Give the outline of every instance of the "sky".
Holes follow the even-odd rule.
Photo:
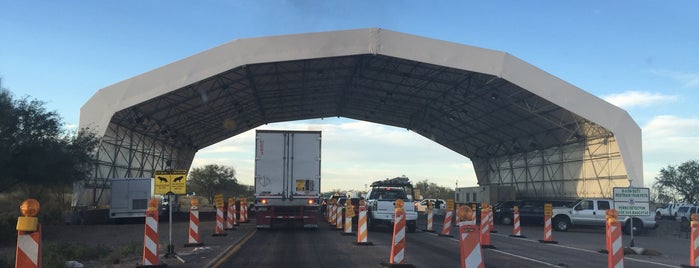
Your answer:
[[[46,109],[59,112],[68,129],[75,129],[78,124],[80,108],[100,89],[200,52],[237,39],[280,35],[364,28],[378,28],[506,52],[626,110],[642,129],[643,143],[644,185],[649,187],[661,168],[699,159],[699,115],[696,111],[699,95],[699,2],[691,0],[677,1],[409,1],[276,1],[270,0],[230,1],[145,1],[135,0],[103,1],[19,1],[0,0],[0,85],[12,92],[15,98],[29,96],[46,102]],[[415,181],[427,180],[446,187],[478,185],[470,160],[421,136],[403,129],[340,118],[327,118],[265,125],[261,129],[323,130],[322,189],[362,190],[374,180],[405,175]],[[233,167],[242,183],[253,185],[254,130],[198,151],[192,167],[215,164]]]

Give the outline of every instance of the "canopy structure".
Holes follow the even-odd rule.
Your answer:
[[[92,128],[102,139],[93,178],[75,185],[75,206],[98,205],[111,177],[151,177],[154,171],[167,168],[188,169],[198,150],[266,123],[329,117],[344,117],[408,129],[471,159],[480,185],[512,185],[522,197],[553,197],[610,196],[612,187],[643,184],[642,167],[641,130],[626,112],[507,53],[374,28],[352,30],[240,39],[197,54],[99,90],[81,109],[80,128]]]

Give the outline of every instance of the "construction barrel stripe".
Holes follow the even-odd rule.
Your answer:
[[[216,213],[216,224],[215,233],[218,234],[223,232],[223,209],[220,207],[218,207]]]
[[[18,231],[17,244],[16,261],[15,259],[16,267],[41,267],[41,237],[40,226],[36,232],[28,232]]]
[[[691,221],[691,235],[692,239],[690,245],[691,250],[690,253],[690,266],[696,266],[699,261],[699,222],[697,221]]]
[[[513,233],[513,234],[517,236],[521,236],[520,216],[520,215],[518,214],[520,213],[514,213]]]
[[[549,216],[545,216],[544,235],[544,241],[552,241],[552,226],[551,217]]]
[[[234,214],[235,212],[234,205],[229,205],[228,208],[227,219],[226,224],[226,228],[229,229],[233,229],[234,227]]]
[[[158,234],[158,211],[147,211],[146,214],[145,228],[143,257],[142,262],[143,265],[159,265],[158,254],[159,239]]]
[[[189,230],[188,243],[199,243],[199,211],[197,210],[191,210],[190,213],[190,219]]]
[[[352,217],[347,216],[347,214],[346,212],[344,227],[344,232],[347,233],[352,233]]]
[[[342,217],[342,207],[341,206],[337,206],[336,209],[336,221],[335,223],[336,229],[342,229]]]
[[[428,210],[427,221],[427,230],[429,231],[433,231],[433,208],[429,208]]]
[[[366,208],[362,207],[361,206],[359,210],[358,229],[358,238],[357,242],[360,243],[366,243],[367,241],[367,219],[366,217],[367,213]]]
[[[444,218],[444,222],[442,230],[442,235],[449,235],[451,229],[453,213],[452,211],[446,211],[445,217]]]
[[[465,224],[461,225],[459,229],[460,235],[460,242],[461,264],[461,268],[475,268],[473,267],[483,268],[485,267],[479,239],[479,229],[475,222],[470,223],[472,224]]]
[[[608,253],[608,268],[624,268],[624,254],[621,233],[621,228],[620,224],[617,220],[616,222],[608,223],[607,233]]]
[[[486,218],[481,220],[481,245],[484,246],[489,246],[490,244],[490,227],[488,217],[489,214],[486,208],[481,210],[481,215],[485,215]]]
[[[406,227],[405,211],[401,210],[400,211],[396,211],[395,216],[394,229],[392,245],[391,250],[391,257],[390,264],[401,263],[405,263],[404,253],[405,245],[405,225]]]

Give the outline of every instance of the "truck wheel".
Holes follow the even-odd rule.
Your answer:
[[[635,235],[639,235],[643,233],[644,229],[644,228],[642,220],[637,218],[633,218],[633,234]],[[627,220],[623,230],[626,234],[631,234],[630,225],[630,221],[632,220]]]
[[[504,215],[501,220],[501,223],[504,225],[511,225],[513,222],[513,216],[511,215]]]
[[[570,224],[570,220],[564,217],[558,217],[554,219],[554,224],[553,222],[554,228],[558,231],[567,231],[569,228]]]
[[[407,232],[410,233],[415,233],[416,231],[416,221],[409,221],[405,224],[407,225]]]
[[[657,221],[662,219],[662,214],[660,212],[656,212],[655,219]]]

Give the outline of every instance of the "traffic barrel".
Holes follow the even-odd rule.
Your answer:
[[[215,231],[213,235],[211,236],[227,236],[227,234],[224,230],[224,216],[223,207],[221,206],[217,206],[216,209],[216,214]]]
[[[447,210],[444,217],[444,221],[441,234],[438,235],[442,236],[451,236],[450,234],[452,223],[453,212],[451,210]]]
[[[354,207],[351,203],[349,199],[346,202],[345,210],[344,217],[345,215],[344,226],[344,232],[341,233],[344,235],[355,235],[352,231],[352,220],[355,215],[354,214]]]
[[[20,204],[20,211],[23,216],[18,217],[16,228],[18,232],[16,250],[15,267],[26,267],[30,268],[41,267],[41,226],[38,222],[37,216],[40,207],[39,202],[35,199],[27,199]]]
[[[459,223],[459,235],[460,257],[461,268],[484,268],[485,266],[480,243],[480,232],[479,227],[476,223],[473,211],[469,206],[461,206],[457,212],[462,222]]]
[[[526,236],[521,235],[520,215],[518,210],[518,206],[514,206],[513,209],[513,234],[509,236],[513,237],[522,238],[526,238]]]
[[[539,240],[539,242],[557,244],[558,242],[552,240],[552,218],[551,220],[552,212],[552,204],[550,203],[546,203],[544,207],[544,232],[543,234],[544,238],[543,240]]]
[[[188,243],[184,244],[184,247],[195,247],[204,245],[200,242],[199,233],[199,223],[200,225],[199,216],[198,203],[198,199],[194,198],[190,202],[190,218],[188,234]]]
[[[481,247],[484,248],[495,248],[494,246],[490,244],[490,228],[489,215],[487,207],[487,204],[483,203],[481,209],[481,215],[482,217],[480,226],[481,230],[480,229],[481,235]]]
[[[365,205],[365,201],[360,199],[359,204],[359,209],[358,228],[357,245],[373,245],[373,243],[368,241],[367,215],[367,209]]]
[[[159,263],[159,246],[158,223],[159,218],[158,215],[158,206],[159,202],[157,198],[152,198],[149,202],[145,220],[144,243],[142,263],[141,267],[162,267],[167,266]]]
[[[327,208],[329,215],[328,219],[328,223],[332,226],[336,219],[334,218],[336,217],[335,210],[335,202],[336,202],[334,198],[333,198],[329,200],[329,203]]]
[[[494,228],[494,218],[492,206],[488,205],[486,205],[487,209],[488,209],[488,213],[489,229],[491,233],[497,233],[497,232]]]
[[[624,250],[622,241],[621,230],[621,225],[617,218],[618,214],[617,210],[613,209],[606,210],[606,247],[608,254],[608,267],[611,268],[624,267]]]
[[[343,224],[342,220],[343,218],[343,207],[339,204],[337,204],[336,209],[336,216],[335,229],[338,230],[342,230],[343,228]]]
[[[433,225],[433,206],[431,200],[428,200],[427,203],[427,218],[426,229],[422,231],[427,232],[434,232]]]
[[[689,266],[684,265],[681,267],[697,267],[697,263],[699,263],[699,218],[697,214],[692,214],[690,218],[691,218],[690,227],[691,231],[690,248],[690,262]]]
[[[248,212],[247,203],[245,198],[240,198],[240,210],[241,214],[240,221],[242,223],[248,223],[249,221],[248,216]]]
[[[404,202],[402,199],[397,199],[395,202],[395,207],[394,224],[392,241],[390,254],[390,258],[389,263],[380,263],[384,266],[393,267],[415,267],[410,264],[406,264],[405,255],[406,235],[405,237],[406,221],[406,214],[404,208],[403,210]]]
[[[226,230],[234,230],[235,220],[235,212],[236,214],[235,205],[235,198],[230,198],[229,197],[227,206],[226,223]]]

